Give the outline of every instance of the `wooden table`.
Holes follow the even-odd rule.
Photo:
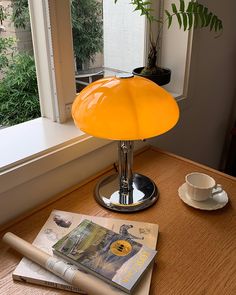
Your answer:
[[[236,179],[227,175],[179,157],[150,148],[135,157],[134,166],[135,170],[152,178],[158,186],[160,191],[160,198],[154,206],[142,212],[130,214],[122,214],[109,211],[99,206],[93,198],[93,189],[97,179],[92,180],[69,191],[65,192],[49,203],[20,220],[16,221],[7,228],[1,230],[1,235],[6,231],[10,231],[31,242],[47,219],[52,209],[56,209],[92,215],[158,223],[160,228],[160,233],[157,246],[159,252],[154,267],[150,294],[167,295],[175,295],[192,294],[197,295],[210,294],[231,295],[236,294]],[[214,211],[201,211],[185,205],[180,199],[177,192],[180,185],[182,185],[186,174],[194,171],[198,171],[206,173],[214,177],[218,183],[222,184],[230,199],[229,203],[222,209]],[[17,294],[25,295],[30,294],[69,294],[69,292],[52,289],[35,285],[13,282],[11,276],[12,272],[20,260],[20,255],[1,242],[0,247],[0,291],[0,295]]]

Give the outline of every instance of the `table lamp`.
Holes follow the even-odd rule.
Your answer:
[[[92,83],[82,90],[77,96],[72,106],[72,116],[76,126],[86,133],[93,136],[118,141],[118,173],[101,179],[95,187],[95,199],[103,206],[114,211],[129,212],[133,212],[142,210],[154,204],[158,198],[159,192],[154,182],[146,176],[132,172],[133,158],[133,141],[147,139],[164,133],[171,129],[177,122],[179,117],[179,111],[178,106],[174,98],[165,90],[150,80],[130,74],[119,74],[114,77],[109,77],[103,78]]]

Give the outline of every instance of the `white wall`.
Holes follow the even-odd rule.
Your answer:
[[[214,34],[205,29],[195,31],[194,35],[188,96],[186,102],[183,102],[184,108],[181,112],[180,120],[176,128],[165,134],[149,141],[154,145],[215,168],[219,168],[220,164],[226,136],[229,131],[229,120],[232,120],[231,115],[236,93],[235,73],[236,57],[236,17],[235,19],[236,3],[234,0],[226,0],[223,5],[221,0],[212,1],[200,1],[206,5],[213,11],[223,20],[224,30],[223,35],[219,38],[215,39]]]
[[[117,69],[123,71],[131,72],[134,68],[143,66],[144,62],[145,38],[145,18],[140,16],[140,12],[134,12],[134,6],[130,5],[128,0],[120,0],[114,5],[114,1],[103,1],[104,38],[104,65],[105,67]]]

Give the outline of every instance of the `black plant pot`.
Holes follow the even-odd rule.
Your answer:
[[[140,67],[135,69],[134,69],[132,73],[135,75],[143,77],[148,79],[152,81],[160,86],[168,84],[170,82],[171,74],[171,70],[166,68],[160,68],[160,69],[159,73],[155,74],[141,74],[141,70],[142,71],[144,67]]]

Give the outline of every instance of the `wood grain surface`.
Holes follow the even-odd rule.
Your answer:
[[[1,236],[8,230],[28,241],[32,242],[50,214],[53,209],[68,211],[84,214],[124,219],[158,223],[160,230],[157,247],[158,251],[154,267],[150,295],[206,295],[236,295],[236,179],[227,175],[185,159],[151,148],[136,156],[134,162],[134,170],[153,179],[160,191],[160,197],[156,204],[150,208],[141,212],[129,214],[114,213],[99,206],[93,198],[93,191],[97,178],[63,193],[44,206],[34,211],[1,230]],[[203,211],[192,208],[183,203],[178,196],[178,189],[184,182],[185,174],[195,171],[203,172],[212,176],[218,183],[222,184],[229,197],[229,203],[222,209],[214,211]],[[22,257],[0,241],[0,295],[6,295],[69,294],[70,292],[39,286],[12,281],[12,273]]]

